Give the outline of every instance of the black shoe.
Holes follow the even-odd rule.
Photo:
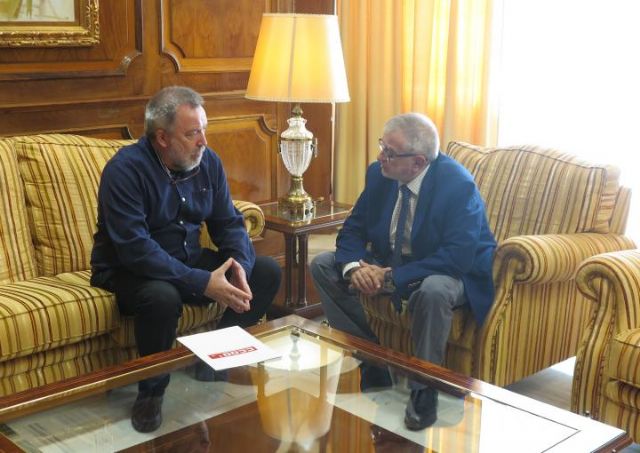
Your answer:
[[[437,419],[438,394],[436,390],[428,387],[423,389],[411,391],[410,398],[406,408],[404,421],[407,428],[415,431],[424,429],[434,424]]]
[[[365,393],[390,387],[392,386],[392,381],[388,369],[385,367],[379,367],[363,362],[360,366],[361,373],[360,388],[361,392]]]
[[[194,376],[196,380],[205,382],[224,381],[228,381],[228,374],[226,370],[222,370],[218,371],[215,370],[203,361],[200,361],[196,363],[194,370]]]
[[[154,431],[159,428],[162,422],[161,408],[163,400],[163,396],[144,396],[139,394],[133,406],[131,421],[134,429],[139,432],[146,433]]]

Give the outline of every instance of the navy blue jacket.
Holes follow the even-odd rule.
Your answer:
[[[249,279],[255,260],[255,253],[245,227],[243,217],[233,205],[226,177],[219,156],[207,147],[199,167],[173,180],[161,165],[149,141],[144,136],[136,143],[119,150],[106,165],[102,174],[98,195],[98,220],[91,259],[93,284],[107,280],[116,269],[125,269],[137,275],[170,282],[183,290],[198,296],[202,295],[209,280],[210,272],[193,268],[201,253],[199,237],[202,222],[206,223],[212,241],[216,244],[223,259],[233,257],[243,266]]]
[[[425,278],[431,275],[446,275],[461,279],[464,285],[465,294],[476,319],[481,324],[488,312],[494,298],[492,267],[496,242],[488,226],[484,203],[470,173],[460,164],[446,155],[441,154],[431,164],[422,183],[411,232],[412,260],[392,270],[397,292],[405,298]],[[382,175],[380,163],[376,162],[368,167],[365,187],[337,238],[336,262],[339,266],[362,259],[386,264],[391,260],[389,233],[392,214],[398,195],[398,182]]]

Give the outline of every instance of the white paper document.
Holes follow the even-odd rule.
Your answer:
[[[221,370],[255,363],[279,357],[282,354],[267,346],[259,340],[238,326],[230,327],[177,338],[177,340],[192,351],[201,359],[216,370]]]

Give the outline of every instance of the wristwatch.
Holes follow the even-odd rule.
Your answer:
[[[393,279],[392,270],[387,270],[384,275],[383,288],[383,292],[388,293],[393,293],[396,289],[396,287]]]

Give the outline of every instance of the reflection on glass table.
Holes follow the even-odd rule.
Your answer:
[[[280,358],[232,370],[226,382],[198,382],[188,370],[195,359],[187,350],[173,351],[175,361],[160,358],[149,366],[129,374],[124,385],[112,385],[108,382],[93,382],[93,390],[79,400],[49,408],[45,399],[34,403],[35,413],[17,418],[0,414],[0,433],[25,451],[299,451],[364,452],[379,451],[482,452],[508,451],[527,452],[593,451],[607,445],[620,447],[629,441],[622,431],[422,362],[407,358],[295,316],[267,323],[255,330],[263,342],[280,352]],[[140,435],[130,425],[130,411],[137,392],[135,381],[142,374],[151,371],[159,373],[172,369],[172,380],[165,396],[162,427],[154,433]],[[438,419],[433,426],[421,431],[409,431],[403,426],[404,411],[409,395],[408,378],[424,381],[439,390]],[[359,390],[359,364],[364,359],[389,367],[394,381],[393,387],[365,393]],[[110,388],[107,392],[97,390],[94,386]]]
[[[256,379],[258,408],[263,428],[266,434],[281,441],[288,446],[297,445],[304,451],[308,451],[315,442],[326,434],[330,428],[337,389],[342,367],[343,351],[325,342],[319,341],[296,330],[282,332],[266,340],[268,344],[282,354],[280,359],[272,360],[258,365],[255,375]]]
[[[371,393],[360,393],[357,372],[360,360],[350,353],[301,330],[285,330],[262,338],[266,343],[283,353],[282,359],[272,362],[266,362],[258,367],[258,403],[265,433],[275,433],[274,437],[290,444],[295,443],[294,451],[313,451],[312,445],[329,431],[334,406],[354,419],[367,422],[377,434],[376,440],[382,442],[386,440],[397,447],[438,451],[491,452],[499,445],[507,451],[532,452],[547,451],[550,447],[575,434],[576,430],[563,425],[458,388],[450,388],[440,381],[438,420],[433,427],[419,432],[408,431],[403,424],[404,411],[409,395],[407,375],[397,368],[390,367],[395,383],[393,388]],[[343,391],[338,391],[341,374],[343,378]],[[288,370],[279,376],[274,370]],[[348,373],[355,373],[349,380]]]

